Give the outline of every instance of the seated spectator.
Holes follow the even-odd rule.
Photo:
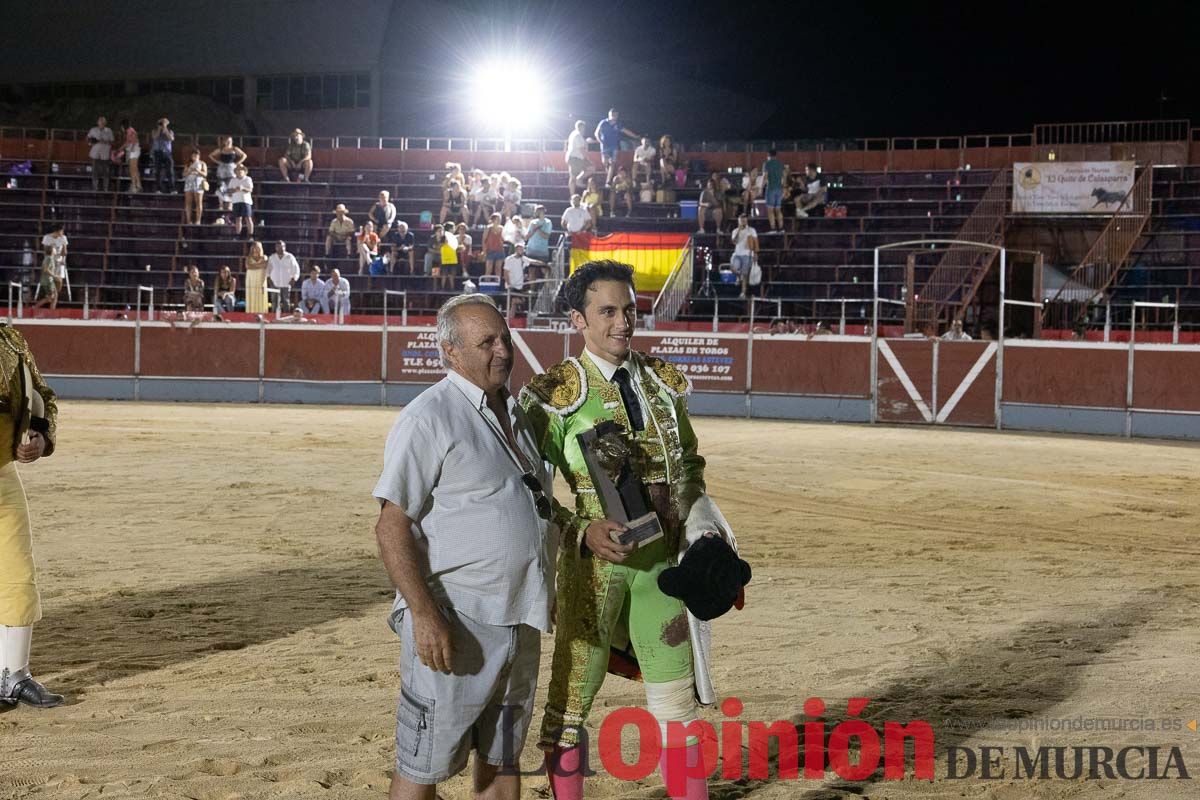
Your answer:
[[[546,211],[544,206],[538,205],[535,210],[535,216],[530,221],[526,229],[526,236],[525,251],[531,258],[545,262],[550,261],[550,251],[549,246],[552,224],[550,220],[546,218]]]
[[[681,155],[678,147],[673,143],[670,135],[664,134],[660,139],[658,148],[660,185],[664,188],[668,187],[683,188],[676,186],[676,171],[681,165]]]
[[[763,179],[758,169],[756,168],[750,171],[749,175],[743,178],[740,200],[737,211],[738,215],[744,214],[751,217],[755,216],[755,201],[763,197]]]
[[[466,222],[466,212],[467,196],[458,180],[453,180],[444,191],[439,223],[444,224],[448,217],[456,218],[461,222]]]
[[[625,168],[621,166],[618,170],[611,187],[610,200],[610,207],[615,218],[618,204],[623,201],[626,208],[626,218],[632,215],[633,184]]]
[[[526,239],[525,225],[523,219],[518,215],[514,215],[504,224],[503,231],[503,236],[504,242],[514,248],[518,244],[524,246]]]
[[[188,276],[184,285],[184,303],[186,312],[202,312],[204,308],[204,281],[200,278],[197,265],[190,265],[187,271]]]
[[[377,203],[369,210],[368,218],[372,222],[377,233],[381,236],[388,235],[397,217],[396,206],[390,202],[390,193],[383,189],[379,194]]]
[[[220,319],[222,314],[236,310],[236,300],[237,280],[228,265],[222,265],[214,284],[213,310],[215,319]]]
[[[461,221],[455,227],[454,232],[458,242],[458,262],[461,268],[462,274],[471,275],[474,261],[473,246],[473,238],[468,231],[467,225]]]
[[[459,241],[454,228],[447,224],[443,229],[440,249],[441,253],[438,289],[442,291],[454,291],[456,280],[461,274],[461,265],[459,261]]]
[[[232,203],[232,207],[235,219],[235,235],[240,237],[243,232],[243,223],[245,224],[248,238],[252,237],[254,232],[253,203],[252,193],[254,186],[253,180],[248,176],[246,166],[239,163],[235,168],[233,178],[227,183],[227,193]]]
[[[398,221],[389,232],[386,237],[381,238],[381,243],[386,243],[390,246],[389,272],[399,272],[399,264],[406,264],[407,273],[412,275],[414,267],[414,257],[415,237],[406,222]]]
[[[329,294],[327,284],[320,278],[321,267],[315,263],[310,265],[308,279],[302,282],[301,289],[301,301],[298,308],[305,313],[316,313],[329,314]]]
[[[359,264],[358,275],[370,269],[371,265],[378,256],[379,237],[375,232],[374,222],[366,221],[357,236],[357,244],[359,256]]]
[[[485,258],[485,274],[499,276],[505,259],[505,229],[501,222],[501,214],[493,213],[490,218],[490,223],[485,231],[483,239],[483,246]]]
[[[285,154],[278,162],[281,175],[285,182],[291,182],[290,172],[297,172],[296,183],[310,180],[313,167],[311,143],[307,142],[302,129],[296,128],[291,133]]]
[[[581,206],[581,197],[578,193],[570,197],[570,205],[564,212],[561,219],[561,225],[568,235],[579,233],[591,229],[592,225],[592,217],[588,210]]]
[[[651,183],[652,173],[657,161],[657,151],[648,137],[642,136],[640,145],[635,149],[632,176],[633,183],[637,186],[639,176],[644,175],[642,179],[643,183]]]
[[[476,227],[480,224],[480,220],[485,218],[483,214],[483,201],[488,182],[486,174],[482,170],[476,169],[471,172],[469,187],[467,194],[468,198],[468,207],[471,217],[471,226]]]
[[[710,178],[707,183],[699,198],[697,214],[698,233],[704,233],[706,217],[711,216],[715,224],[716,232],[719,239],[724,216],[724,199],[715,179]]]
[[[507,188],[503,196],[503,201],[502,216],[507,217],[519,216],[522,197],[522,187],[519,180],[513,178],[508,181]]]
[[[526,282],[526,269],[530,267],[531,261],[526,257],[523,246],[519,245],[514,249],[514,253],[505,259],[502,277],[502,287],[510,293],[512,305],[509,309],[509,313],[519,313],[524,304],[523,299]]]
[[[351,290],[348,280],[342,278],[339,269],[333,268],[330,279],[326,284],[327,296],[327,312],[335,315],[348,316],[351,312],[351,303],[350,298]]]
[[[111,149],[115,138],[112,129],[108,127],[106,118],[102,116],[97,119],[97,124],[87,132],[87,140],[90,145],[89,157],[92,161],[92,172],[91,181],[93,191],[108,191],[110,185],[111,165]]]
[[[325,241],[325,256],[329,259],[334,245],[344,245],[347,258],[351,257],[353,253],[356,228],[355,224],[351,218],[347,216],[347,209],[344,204],[338,203],[333,211],[335,217],[330,223]]]
[[[950,329],[945,332],[940,338],[945,341],[969,341],[973,338],[963,330],[963,322],[961,318],[956,318],[952,321]]]
[[[68,242],[62,223],[56,223],[42,239],[43,259],[40,283],[40,297],[34,305],[35,309],[47,303],[51,310],[56,309],[58,297],[66,276],[66,261]]]
[[[796,217],[801,218],[808,217],[808,212],[825,203],[827,198],[827,188],[824,178],[820,175],[818,167],[815,163],[810,163],[806,165],[803,179],[804,191],[796,200]]]
[[[440,282],[441,268],[441,252],[445,237],[443,225],[433,225],[431,232],[431,237],[424,256],[424,275],[433,277],[435,287]]]
[[[582,198],[583,207],[588,211],[591,216],[593,229],[598,225],[598,220],[603,214],[602,196],[596,182],[595,177],[589,177],[586,190]]]

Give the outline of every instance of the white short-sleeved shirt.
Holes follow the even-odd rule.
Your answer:
[[[422,393],[401,412],[386,442],[383,470],[373,495],[396,505],[412,520],[412,531],[426,569],[428,586],[437,602],[490,626],[527,624],[543,631],[550,630],[550,613],[554,595],[554,566],[557,555],[556,529],[538,517],[534,495],[522,480],[523,469],[505,443],[498,420],[487,406],[484,391],[453,371],[444,379]],[[542,486],[550,490],[550,475],[541,458],[526,417],[511,396],[506,397],[510,423],[524,460]],[[406,608],[404,598],[397,592],[394,609]]]
[[[657,152],[653,146],[644,146],[640,145],[635,149],[634,156],[635,162],[645,162],[652,163],[655,159]]]
[[[235,176],[227,182],[226,189],[231,198],[230,202],[252,204],[253,180],[248,174],[246,176],[239,178]]]
[[[568,135],[566,151],[567,150],[567,159],[586,159],[587,147],[585,137],[578,130],[574,130]]]
[[[43,236],[42,242],[43,248],[51,248],[51,255],[55,258],[61,258],[68,244],[68,238],[64,235],[57,235],[49,233]]]
[[[507,285],[516,290],[522,289],[524,285],[524,276],[526,267],[531,263],[529,258],[513,254],[506,258],[503,266]]]
[[[590,213],[586,208],[570,206],[564,212],[562,216],[562,224],[564,229],[569,233],[579,233],[591,219]]]
[[[751,256],[753,252],[749,244],[751,239],[757,240],[757,231],[751,226],[747,225],[744,229],[735,228],[731,235],[733,241],[735,246],[733,255],[738,256]]]

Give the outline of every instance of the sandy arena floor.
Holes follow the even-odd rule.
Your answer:
[[[716,781],[712,798],[1194,798],[1194,781],[1012,780],[1014,745],[1178,745],[1192,777],[1200,777],[1200,736],[1185,725],[1200,716],[1200,488],[1200,446],[970,431],[703,420],[697,424],[712,491],[733,523],[755,572],[746,609],[717,620],[714,631],[717,690],[745,701],[743,720],[801,720],[805,697],[824,697],[832,723],[844,719],[847,697],[871,697],[865,716],[875,722],[927,719],[937,735],[937,780],[844,784],[829,772],[825,781]],[[21,709],[0,713],[0,798],[383,798],[392,759],[399,642],[384,624],[391,592],[375,551],[373,486],[395,410],[83,403],[63,403],[58,454],[21,470],[32,505],[45,612],[34,639],[34,671],[52,687],[70,693],[73,704],[51,712]],[[1076,717],[1178,719],[1185,727],[1165,732],[1031,732],[1006,729],[1020,721]],[[1005,746],[1006,778],[946,780],[944,752],[947,746]],[[589,797],[662,798],[658,777],[626,784],[604,775],[590,782]],[[640,686],[609,678],[593,716],[642,700]],[[469,782],[460,776],[441,790],[446,800],[469,797]],[[545,779],[530,778],[522,796],[546,798]],[[541,756],[530,744],[523,763],[535,768]]]

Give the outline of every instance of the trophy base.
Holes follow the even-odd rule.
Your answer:
[[[660,522],[655,512],[650,512],[644,515],[625,523],[627,530],[623,532],[613,532],[609,535],[615,543],[622,545],[636,544],[640,546],[654,541],[665,535]]]

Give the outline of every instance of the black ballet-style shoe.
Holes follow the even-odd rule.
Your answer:
[[[24,704],[38,708],[51,708],[61,705],[65,699],[63,695],[52,693],[30,675],[16,683],[5,697],[1,697],[0,701],[11,705]]]

